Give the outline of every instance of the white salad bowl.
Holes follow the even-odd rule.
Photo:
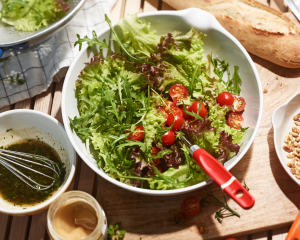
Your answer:
[[[159,34],[166,34],[170,32],[177,31],[184,33],[188,32],[192,27],[208,35],[204,39],[204,49],[206,55],[213,53],[213,58],[225,59],[229,62],[231,73],[233,73],[234,64],[240,67],[239,72],[240,76],[243,81],[241,94],[245,99],[247,103],[246,110],[243,115],[245,120],[244,127],[249,127],[239,153],[225,163],[225,167],[229,170],[238,163],[248,150],[253,141],[258,129],[261,118],[263,100],[259,76],[252,60],[247,52],[239,42],[228,32],[220,25],[213,15],[199,9],[192,8],[180,11],[162,11],[138,14],[138,18],[151,22],[151,28],[155,30]],[[138,188],[124,184],[110,177],[104,173],[102,169],[99,169],[94,158],[87,151],[85,145],[70,127],[69,116],[72,120],[75,116],[79,116],[77,106],[77,100],[74,93],[75,83],[80,72],[85,67],[84,62],[89,62],[93,55],[85,46],[70,67],[66,76],[63,88],[62,97],[62,114],[65,127],[68,135],[75,149],[82,159],[98,174],[110,182],[128,190],[142,194],[155,195],[174,195],[189,192],[207,185],[213,181],[209,180],[195,185],[180,189],[168,190],[151,190]],[[110,40],[110,30],[107,26],[103,31],[97,33],[99,40]]]
[[[293,96],[285,103],[277,108],[274,112],[272,118],[273,129],[274,133],[274,141],[275,149],[281,164],[289,176],[300,186],[300,179],[298,179],[291,173],[290,168],[286,165],[291,159],[287,158],[287,152],[283,150],[283,146],[287,144],[284,141],[285,136],[289,134],[292,130],[292,126],[296,126],[292,117],[300,113],[300,104],[299,106],[300,98],[300,92],[299,92]]]
[[[65,178],[62,184],[49,198],[42,202],[29,206],[21,206],[15,205],[6,201],[0,196],[0,212],[11,215],[23,216],[26,215],[32,215],[38,213],[47,209],[54,200],[66,191],[72,180],[75,172],[76,156],[75,150],[70,142],[63,126],[54,118],[42,112],[31,110],[19,109],[21,110],[12,110],[4,112],[0,114],[0,146],[8,146],[21,140],[32,139],[40,140],[49,145],[55,150],[64,164],[65,164],[66,172]]]

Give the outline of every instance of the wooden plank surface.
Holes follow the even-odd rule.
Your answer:
[[[232,201],[227,202],[241,214],[241,218],[226,218],[222,226],[213,217],[218,207],[213,205],[204,210],[197,216],[186,219],[186,225],[177,225],[172,222],[173,213],[180,209],[180,204],[183,199],[191,194],[168,197],[156,197],[137,194],[124,190],[110,183],[98,176],[78,157],[74,179],[69,189],[79,189],[95,196],[105,210],[110,224],[121,221],[124,228],[127,232],[124,240],[139,239],[184,239],[206,239],[224,236],[234,236],[239,240],[262,239],[283,240],[287,234],[288,229],[298,212],[300,195],[299,188],[287,175],[282,168],[276,155],[273,142],[273,132],[271,122],[271,116],[275,108],[285,102],[292,95],[300,90],[299,80],[300,76],[300,70],[283,68],[252,55],[251,56],[260,75],[262,87],[268,90],[264,95],[264,108],[263,119],[258,133],[252,146],[239,164],[230,171],[241,181],[246,180],[251,192],[257,200],[255,207],[247,211],[243,210]],[[0,213],[0,240],[48,239],[45,228],[46,224],[45,220],[47,211],[30,217],[10,217]],[[63,82],[52,84],[48,91],[34,98],[0,109],[0,113],[15,108],[30,108],[50,114],[62,123],[60,105],[61,93]],[[128,13],[133,13],[154,11],[158,9],[167,10],[174,10],[169,5],[157,0],[119,0],[112,11],[111,20],[115,22]],[[206,196],[206,190],[202,189],[192,193],[200,198]],[[212,185],[212,189],[217,197],[222,197],[222,193],[216,186]],[[269,1],[262,0],[265,5]]]

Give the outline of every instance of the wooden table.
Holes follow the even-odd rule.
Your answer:
[[[115,222],[122,221],[123,227],[127,232],[124,238],[129,240],[148,239],[187,239],[220,238],[226,236],[234,236],[240,239],[270,239],[277,240],[284,239],[293,220],[296,216],[300,203],[299,188],[287,175],[282,168],[276,155],[273,142],[273,131],[271,123],[271,117],[275,108],[289,99],[292,95],[300,90],[300,69],[289,69],[277,66],[258,57],[251,55],[259,73],[264,91],[264,111],[259,131],[251,147],[243,159],[232,169],[232,173],[241,181],[246,180],[251,192],[258,200],[255,209],[246,211],[242,210],[231,199],[228,204],[241,213],[241,219],[233,217],[225,220],[222,226],[213,218],[215,211],[220,208],[215,205],[203,210],[196,218],[188,219],[187,225],[177,225],[172,223],[173,210],[179,209],[181,200],[191,194],[169,197],[150,197],[129,192],[113,185],[97,175],[77,156],[77,162],[75,176],[69,190],[76,189],[87,192],[95,197],[105,209],[110,224]],[[0,240],[34,240],[49,239],[46,230],[46,211],[36,215],[23,217],[14,217],[0,214]],[[62,123],[61,110],[60,105],[63,82],[51,84],[47,91],[37,96],[0,109],[0,112],[16,109],[34,109],[48,114],[56,118]],[[111,13],[112,22],[116,22],[126,14],[162,10],[173,10],[160,0],[119,0]],[[282,11],[287,11],[287,15],[297,21],[280,0],[276,3],[262,0],[260,1]],[[206,196],[206,190],[202,189],[193,193],[200,198]],[[223,194],[216,186],[212,186],[213,192],[220,198]],[[209,233],[203,234],[207,228]]]

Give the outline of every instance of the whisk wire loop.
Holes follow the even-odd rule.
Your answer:
[[[29,186],[34,189],[39,190],[46,190],[52,187],[56,181],[55,177],[50,176],[34,169],[33,166],[34,165],[40,166],[52,170],[59,179],[61,174],[61,170],[58,165],[54,162],[43,156],[26,153],[23,153],[4,149],[0,149],[0,164]],[[51,184],[47,185],[42,184],[35,181],[18,169],[11,164],[13,164],[23,168],[53,180]],[[37,160],[38,161],[32,161],[26,158]]]

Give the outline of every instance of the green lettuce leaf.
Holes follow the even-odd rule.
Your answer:
[[[160,36],[158,36],[155,32],[150,29],[151,26],[149,22],[146,22],[138,18],[136,14],[134,15],[128,15],[124,18],[119,21],[117,25],[121,28],[123,35],[123,43],[127,44],[127,49],[132,53],[141,54],[150,57],[150,54],[156,52],[156,47],[160,40]]]

